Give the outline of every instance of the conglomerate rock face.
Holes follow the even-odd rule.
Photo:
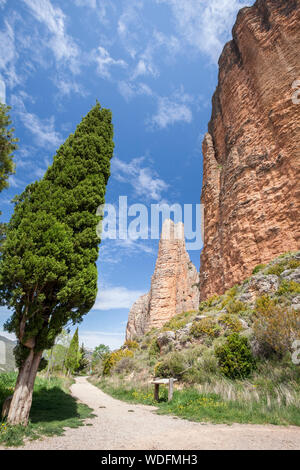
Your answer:
[[[191,262],[185,247],[184,232],[184,227],[182,223],[175,224],[170,220],[166,220],[163,225],[157,260],[154,273],[152,277],[151,288],[148,294],[144,295],[137,300],[130,311],[126,333],[126,340],[131,339],[135,336],[141,336],[152,328],[158,328],[162,326],[175,315],[180,313],[199,309],[199,275],[195,267]]]
[[[202,301],[215,293],[221,294],[228,288],[248,277],[256,265],[267,262],[281,253],[299,249],[299,221],[300,107],[300,92],[296,90],[300,83],[300,0],[257,0],[254,6],[240,10],[233,32],[233,40],[226,44],[219,61],[219,83],[213,98],[212,117],[203,143],[204,169],[201,201],[204,206],[205,234],[200,269],[200,296]]]

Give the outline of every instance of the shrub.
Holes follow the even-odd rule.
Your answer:
[[[212,349],[206,349],[208,350],[204,351],[199,361],[199,367],[205,371],[210,373],[215,374],[218,372],[218,362],[216,357]]]
[[[281,262],[281,263],[276,264],[272,266],[267,270],[266,274],[271,275],[275,275],[280,276],[282,273],[286,268],[286,264],[285,262]]]
[[[283,295],[291,293],[292,294],[299,294],[300,292],[300,284],[294,281],[291,281],[283,280],[276,294],[280,296]]]
[[[163,327],[163,331],[176,331],[182,328],[188,323],[189,319],[192,315],[196,313],[195,311],[190,311],[188,312],[184,312],[175,316],[168,321]]]
[[[278,276],[280,276],[283,272],[284,271],[290,269],[295,269],[299,267],[300,267],[300,261],[294,258],[290,259],[285,259],[273,265],[267,270],[267,274],[274,274]]]
[[[220,296],[216,294],[212,296],[205,301],[201,302],[199,306],[199,312],[201,312],[210,308],[214,305],[216,305],[220,300]]]
[[[252,274],[254,275],[256,274],[265,268],[266,268],[266,264],[260,264],[258,265],[253,269]]]
[[[174,352],[166,356],[163,361],[157,363],[154,369],[156,377],[168,378],[172,377],[177,378],[181,378],[183,372],[187,369],[187,364],[184,355],[178,352]]]
[[[226,305],[226,309],[229,315],[230,314],[237,314],[246,310],[247,308],[246,304],[238,300],[230,300]]]
[[[152,340],[149,347],[149,356],[158,356],[156,355],[160,354],[160,348],[156,338]]]
[[[218,336],[220,332],[220,328],[217,324],[215,320],[212,318],[208,317],[197,321],[194,321],[190,330],[190,334],[196,338],[198,338],[202,336],[217,337]]]
[[[279,305],[267,295],[257,298],[256,307],[255,319],[253,327],[254,334],[259,344],[268,346],[271,350],[280,355],[282,355],[286,352],[291,350],[291,346],[293,342],[300,334],[299,313],[292,309]]]
[[[130,372],[134,370],[135,368],[135,362],[132,357],[125,357],[116,363],[116,364],[113,370],[116,373],[120,374],[126,372]]]
[[[129,350],[124,350],[120,349],[120,350],[115,351],[106,355],[103,360],[103,375],[109,375],[111,371],[121,359],[128,357],[133,357],[133,352]]]
[[[236,332],[228,337],[224,344],[216,348],[215,354],[218,359],[219,366],[223,374],[231,379],[242,378],[249,376],[256,366],[256,363],[251,351],[247,338],[239,336]]]
[[[126,340],[124,344],[124,348],[128,349],[129,350],[135,350],[139,348],[139,344],[135,341],[131,340]]]
[[[240,332],[243,328],[242,324],[238,317],[234,315],[230,314],[224,314],[219,317],[219,322],[223,324],[227,330],[229,330],[232,332],[236,332],[236,333]]]

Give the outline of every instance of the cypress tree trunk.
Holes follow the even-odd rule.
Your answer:
[[[33,389],[35,380],[42,355],[42,351],[36,353],[32,348],[29,354],[21,368],[18,376],[8,415],[7,422],[11,425],[20,425],[27,426],[28,423],[30,410],[32,402]]]

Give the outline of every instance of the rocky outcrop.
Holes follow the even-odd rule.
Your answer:
[[[221,294],[228,288],[248,277],[256,265],[267,262],[281,253],[299,249],[299,218],[300,104],[295,95],[295,82],[300,79],[300,63],[299,59],[300,43],[300,0],[257,0],[254,6],[240,10],[233,32],[233,40],[226,45],[219,61],[219,83],[213,99],[212,117],[203,143],[204,169],[201,201],[204,207],[205,232],[200,271],[200,295],[202,300],[216,293]]]
[[[150,292],[137,300],[130,311],[126,332],[126,339],[132,339],[135,335],[140,336],[152,328],[158,328],[162,326],[175,315],[184,312],[198,309],[199,301],[199,275],[195,267],[191,262],[185,247],[184,232],[184,227],[182,223],[175,224],[170,220],[166,220],[163,225],[157,260],[154,273],[152,277]]]

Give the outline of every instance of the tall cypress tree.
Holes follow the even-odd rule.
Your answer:
[[[71,341],[65,360],[65,364],[66,368],[69,373],[73,373],[77,370],[79,366],[80,354],[79,349],[79,345],[78,328],[77,328]]]
[[[66,325],[75,324],[82,320],[83,315],[87,314],[94,304],[97,292],[97,271],[96,264],[99,241],[96,230],[100,217],[95,214],[98,206],[104,203],[105,190],[110,174],[110,162],[113,152],[113,132],[111,112],[97,103],[59,149],[52,164],[41,181],[29,185],[16,201],[14,213],[8,226],[6,238],[3,244],[0,268],[0,298],[14,312],[5,326],[7,331],[15,333],[18,340],[16,351],[19,373],[8,416],[8,423],[27,425],[31,406],[33,386],[43,351],[52,347],[56,337]]]

